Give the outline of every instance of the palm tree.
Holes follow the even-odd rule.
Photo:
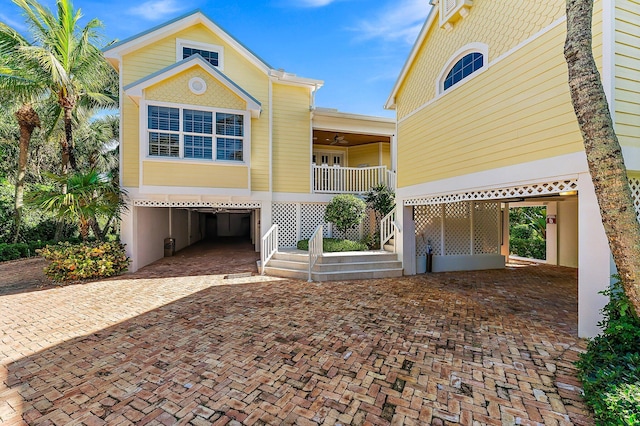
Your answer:
[[[107,63],[96,44],[101,40],[97,30],[103,26],[99,20],[93,18],[81,29],[78,24],[82,16],[80,9],[75,12],[71,0],[56,0],[57,16],[48,9],[34,0],[12,0],[22,11],[30,30],[30,35],[33,40],[32,44],[25,44],[18,32],[6,30],[2,36],[6,45],[20,45],[17,49],[12,49],[12,54],[29,72],[28,80],[45,85],[57,106],[57,117],[62,119],[64,127],[64,137],[61,141],[62,159],[62,174],[66,174],[69,169],[75,169],[73,134],[73,112],[79,102],[94,107],[114,107],[117,103],[117,92],[112,89],[117,86],[117,72]],[[4,86],[12,92],[18,91],[19,86],[15,79],[5,81]],[[3,29],[10,29],[7,25],[3,25]]]
[[[593,0],[567,0],[567,36],[564,50],[569,72],[569,87],[574,108],[583,138],[589,168],[610,248],[626,294],[634,308],[636,314],[640,314],[640,225],[636,216],[622,151],[616,135],[601,80],[592,52],[592,24]]]
[[[12,110],[18,122],[20,132],[19,141],[19,155],[15,186],[14,211],[14,228],[13,243],[17,242],[19,238],[24,205],[24,195],[25,179],[28,162],[29,146],[34,129],[40,126],[40,117],[32,105],[47,93],[45,82],[36,78],[29,67],[19,59],[18,51],[23,48],[29,47],[30,43],[15,30],[0,22],[0,93],[3,99],[9,100],[5,106],[11,111]]]
[[[60,193],[54,190],[30,194],[29,201],[43,210],[51,213],[62,220],[78,224],[82,240],[86,241],[89,236],[90,228],[94,227],[94,236],[98,239],[103,239],[104,231],[96,230],[97,218],[101,216],[107,218],[108,223],[121,212],[124,207],[124,195],[119,187],[109,175],[99,173],[94,169],[86,173],[78,172],[66,176],[50,174],[50,178],[58,183],[67,187],[67,193]]]

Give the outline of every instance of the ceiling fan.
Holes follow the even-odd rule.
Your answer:
[[[330,144],[330,145],[341,144],[347,144],[350,142],[344,139],[346,138],[344,136],[340,136],[337,134],[336,134],[333,139],[333,140]]]

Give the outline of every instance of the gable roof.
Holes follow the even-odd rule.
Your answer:
[[[225,30],[199,9],[195,10],[113,44],[104,48],[103,53],[106,58],[115,61],[120,61],[122,56],[129,53],[143,48],[159,40],[184,29],[197,24],[201,24],[218,36],[252,64],[271,77],[288,83],[305,85],[320,88],[324,81],[300,77],[290,73],[285,73],[274,68]]]
[[[432,7],[422,28],[405,63],[384,106],[385,109],[395,109],[396,103],[395,99],[400,87],[404,81],[411,66],[415,60],[419,50],[423,43],[429,30],[434,23],[437,15],[437,7],[432,6]]]
[[[253,117],[259,117],[261,110],[261,103],[241,87],[210,63],[202,58],[198,53],[147,76],[124,87],[123,90],[125,94],[133,98],[140,98],[144,89],[161,82],[191,68],[198,66],[207,72],[211,77],[215,79],[247,103],[247,108],[251,113]]]

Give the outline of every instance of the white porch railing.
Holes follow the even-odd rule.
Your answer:
[[[395,208],[390,212],[381,220],[380,227],[380,248],[383,249],[385,244],[391,240],[392,238],[396,236],[396,231],[400,231],[399,225],[396,220],[396,210]],[[394,252],[396,251],[395,244],[394,245]]]
[[[313,191],[316,193],[354,193],[361,194],[369,191],[372,187],[383,184],[395,191],[395,172],[387,170],[386,166],[364,167],[344,167],[312,164]]]
[[[267,232],[262,238],[261,243],[261,273],[263,276],[268,262],[278,250],[278,225],[274,224]]]
[[[319,225],[314,232],[310,238],[308,248],[309,257],[308,278],[308,282],[312,282],[312,269],[315,265],[319,257],[321,257],[323,252],[323,225]]]

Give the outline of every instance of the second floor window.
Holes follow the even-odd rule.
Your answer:
[[[194,159],[244,161],[243,155],[245,133],[245,116],[241,114],[164,106],[148,105],[148,155],[152,157],[173,157]]]
[[[445,78],[443,86],[443,90],[446,90],[457,83],[473,73],[483,67],[484,63],[484,57],[482,53],[474,52],[466,55],[456,62]]]
[[[200,54],[203,58],[205,60],[213,65],[217,67],[219,64],[219,53],[215,51],[211,51],[200,49],[188,47],[183,47],[182,52],[183,60],[195,54]]]

